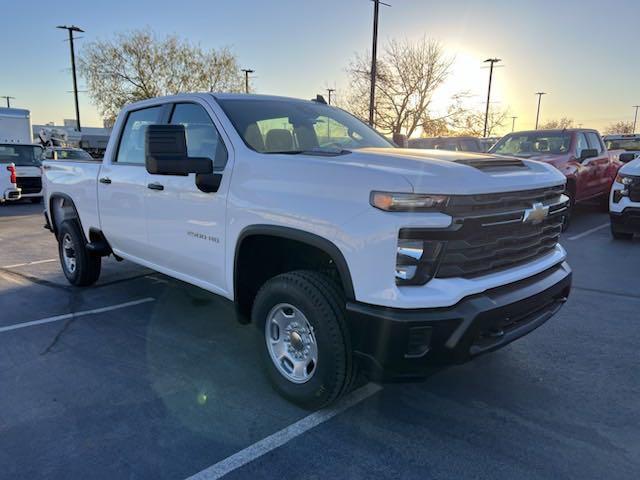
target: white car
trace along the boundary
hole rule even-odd
[[[539,327],[559,310],[570,292],[571,274],[565,251],[558,242],[568,202],[563,175],[552,166],[534,161],[478,154],[396,148],[371,128],[343,110],[315,101],[242,94],[187,94],[144,101],[127,106],[118,117],[102,162],[44,161],[45,206],[49,227],[57,237],[62,269],[70,284],[89,285],[98,280],[102,256],[114,254],[227,298],[261,330],[263,357],[273,384],[285,397],[307,407],[326,406],[348,390],[357,367],[382,378],[422,376],[433,362],[461,362],[499,348]]]
[[[14,163],[4,163],[0,162],[0,204],[9,201],[19,200],[21,196],[21,191],[16,184],[17,179],[16,176],[16,169]]]
[[[631,239],[634,234],[640,234],[640,158],[625,164],[621,167],[613,184],[610,196],[610,209],[611,231],[614,238],[619,239]]]

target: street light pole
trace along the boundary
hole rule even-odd
[[[377,72],[377,48],[378,26],[379,8],[380,4],[387,6],[391,6],[379,0],[371,0],[374,4],[373,34],[372,45],[372,61],[371,68],[370,91],[369,120],[369,125],[373,127],[374,125],[375,97],[375,87]]]
[[[494,58],[489,58],[484,61],[484,63],[490,63],[490,70],[488,90],[485,116],[484,127],[484,132],[483,137],[486,137],[487,135],[488,117],[489,113],[490,97],[494,64],[500,62],[502,59]]]
[[[5,98],[6,100],[6,102],[7,108],[11,108],[10,104],[10,100],[13,99],[15,99],[15,97],[9,96],[0,96],[0,98]]]
[[[70,46],[70,51],[72,72],[75,104],[76,117],[77,131],[81,131],[80,117],[78,95],[77,80],[75,60],[74,41],[73,32],[77,32],[81,33],[85,31],[78,27],[73,25],[69,26],[63,25],[55,27],[61,29],[65,29],[68,31]]]
[[[512,118],[512,132],[514,132],[515,128],[515,120],[519,117],[515,116],[510,117]]]
[[[328,97],[328,104],[331,105],[331,97],[332,93],[336,91],[336,89],[328,88],[327,87]]]
[[[542,96],[546,94],[546,92],[537,92],[536,94],[538,97],[538,102],[536,118],[535,129],[536,130],[538,129],[539,121],[539,115],[540,111],[541,101]]]
[[[632,133],[635,134],[637,122],[638,110],[640,107],[640,105],[637,105],[633,106],[635,109],[635,114],[634,118],[633,129]]]
[[[245,93],[249,94],[249,74],[254,73],[254,70],[250,69],[241,69],[245,74]]]

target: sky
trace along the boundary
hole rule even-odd
[[[168,2],[163,0],[94,1],[59,0],[55,2],[34,0],[27,2],[8,2],[3,5],[0,35],[0,95],[13,95],[12,106],[30,109],[33,123],[62,122],[63,118],[75,118],[67,34],[54,26],[61,24],[76,24],[86,31],[76,43],[77,53],[87,41],[111,38],[115,32],[148,28],[160,36],[176,34],[206,48],[230,47],[237,56],[241,67],[256,70],[252,85],[257,93],[311,98],[328,87],[336,88],[338,97],[348,86],[346,68],[355,54],[370,49],[373,11],[371,0],[220,0]],[[380,8],[379,49],[391,38],[415,41],[425,38],[438,40],[454,61],[450,76],[433,101],[436,113],[446,108],[453,93],[470,91],[469,107],[483,109],[489,76],[481,61],[489,57],[502,58],[502,67],[493,71],[492,106],[507,109],[516,118],[516,129],[534,128],[538,91],[549,92],[542,100],[541,122],[566,116],[587,127],[602,129],[614,121],[633,121],[633,105],[640,104],[640,64],[638,60],[640,0],[613,0],[606,2],[587,0],[446,0],[385,0],[393,6]],[[84,126],[102,126],[102,121],[86,92],[80,94],[81,121]]]

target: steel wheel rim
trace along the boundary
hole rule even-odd
[[[74,246],[73,241],[69,233],[66,233],[63,238],[62,243],[62,254],[64,263],[66,268],[69,273],[74,273],[76,269],[76,263],[75,250]]]
[[[318,350],[314,330],[304,314],[297,308],[291,304],[281,303],[272,308],[267,317],[265,324],[265,339],[268,352],[279,373],[288,380],[297,384],[305,383],[311,379],[317,370],[318,358]]]

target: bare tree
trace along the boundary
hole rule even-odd
[[[620,122],[613,123],[606,127],[604,131],[605,134],[629,134],[633,133],[633,122],[618,121]]]
[[[169,36],[159,40],[150,30],[139,30],[117,34],[113,40],[99,40],[88,44],[81,54],[79,63],[81,75],[85,78],[91,98],[107,121],[114,119],[122,107],[128,103],[158,96],[197,91],[242,91],[243,79],[235,55],[226,48],[205,50],[175,36]]]
[[[484,129],[485,111],[481,110],[465,110],[458,107],[458,111],[450,117],[450,128],[455,131],[457,135],[480,137],[484,134]],[[498,130],[504,127],[509,116],[509,109],[500,109],[490,108],[487,123],[487,136],[496,135]]]
[[[539,124],[539,129],[546,130],[572,128],[574,127],[574,120],[570,118],[566,117],[561,117],[563,118],[547,121]]]
[[[432,40],[423,39],[418,42],[391,40],[378,58],[376,84],[375,127],[386,133],[405,133],[410,137],[418,127],[425,124],[434,93],[447,78],[453,59],[445,57],[441,44]],[[370,70],[370,54],[355,56],[347,70],[350,78],[350,90],[346,99],[347,109],[360,118],[366,118],[369,106]]]

